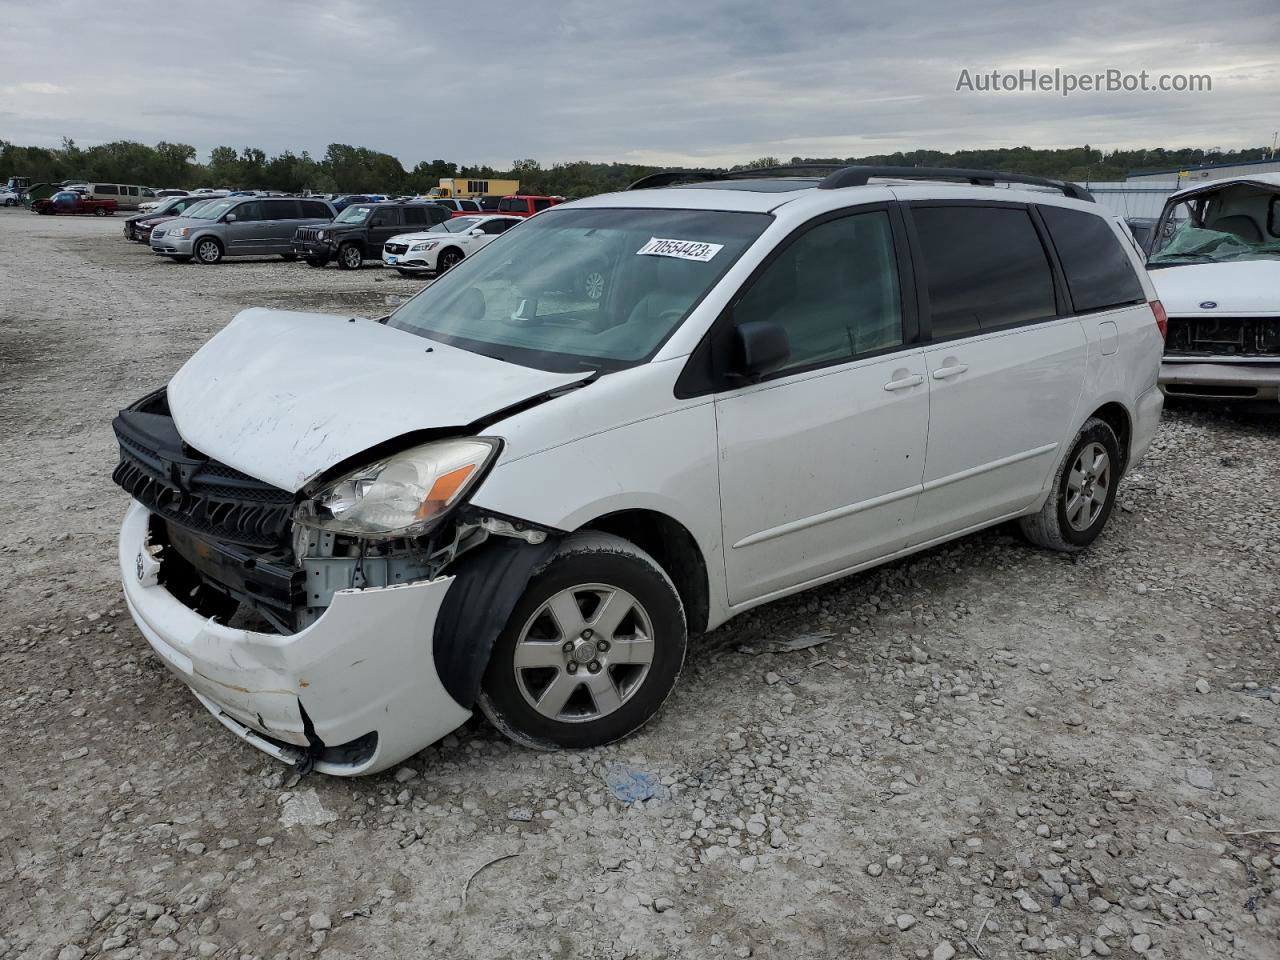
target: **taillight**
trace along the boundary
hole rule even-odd
[[[1168,315],[1160,300],[1154,300],[1149,303],[1162,339],[1167,339],[1168,323]]]

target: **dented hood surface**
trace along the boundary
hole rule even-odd
[[[422,429],[461,427],[550,390],[585,379],[590,373],[552,373],[503,362],[385,326],[368,319],[251,308],[243,312],[205,345],[174,376],[168,387],[168,405],[184,441],[204,454],[270,484],[294,492],[331,466],[385,441]]]

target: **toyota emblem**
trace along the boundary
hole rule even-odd
[[[144,577],[144,565],[143,556],[140,550],[136,557],[136,575],[139,582],[143,581]]]

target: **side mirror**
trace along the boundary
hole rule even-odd
[[[470,230],[469,233],[470,236],[480,236],[484,235],[485,231],[481,228],[477,227]]]
[[[790,358],[789,340],[785,329],[779,324],[769,321],[749,321],[737,325],[734,330],[732,373],[751,382],[778,368]]]
[[[224,222],[229,223],[233,223],[237,221],[237,216],[232,213],[228,213],[224,218]]]

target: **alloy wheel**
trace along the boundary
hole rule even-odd
[[[1081,449],[1067,477],[1065,512],[1069,524],[1075,531],[1084,531],[1090,528],[1104,509],[1110,491],[1111,481],[1111,463],[1106,450],[1101,443],[1091,442]]]
[[[553,595],[525,622],[514,650],[513,665],[518,689],[528,704],[543,716],[563,723],[595,721],[616,711],[642,687],[655,657],[652,619],[633,594],[612,585],[592,583],[570,587]]]

